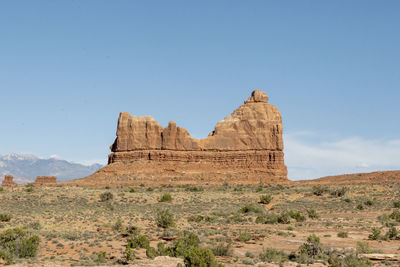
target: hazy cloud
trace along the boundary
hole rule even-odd
[[[390,140],[371,140],[358,137],[352,137],[329,141],[321,141],[320,137],[317,133],[307,132],[298,132],[296,133],[289,133],[284,135],[285,149],[285,161],[288,168],[288,177],[293,180],[318,178],[323,176],[349,173],[379,171],[380,170],[393,170],[400,169],[400,139]]]

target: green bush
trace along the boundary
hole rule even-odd
[[[317,196],[321,196],[325,193],[329,191],[328,188],[320,185],[316,185],[318,186],[313,186],[312,189],[312,193]]]
[[[288,260],[288,255],[283,252],[284,251],[274,249],[272,248],[265,248],[262,253],[259,254],[259,259],[263,262],[269,262],[281,263]]]
[[[168,193],[164,193],[159,200],[159,202],[171,202],[172,200],[172,196],[167,192]]]
[[[385,235],[385,239],[394,240],[398,239],[398,232],[396,228],[397,227],[391,226],[388,231]]]
[[[204,191],[204,188],[195,186],[189,186],[191,187],[187,187],[186,190],[186,191],[193,192],[199,192]]]
[[[122,222],[120,218],[119,217],[112,227],[113,230],[116,231],[121,231],[123,227]]]
[[[267,194],[262,196],[261,195],[259,203],[264,204],[268,204],[272,201],[273,197],[270,195]]]
[[[400,208],[400,201],[394,201],[393,203],[393,207],[396,208]]]
[[[239,235],[237,239],[242,242],[246,242],[250,241],[252,237],[250,233],[246,230],[245,231],[241,231],[240,230]]]
[[[389,216],[389,218],[395,220],[396,222],[400,222],[400,211],[398,210],[396,210],[392,212]]]
[[[133,235],[127,239],[127,246],[130,248],[136,249],[137,248],[149,248],[150,244],[149,240],[148,239],[145,235]]]
[[[129,191],[131,193],[135,193],[136,192],[134,188],[130,188]]]
[[[285,212],[282,212],[278,217],[278,223],[283,224],[289,224],[290,222],[290,217],[289,213]]]
[[[302,222],[306,220],[305,216],[301,215],[302,214],[298,211],[291,210],[287,212],[290,217],[294,219],[298,222]]]
[[[336,197],[340,197],[344,196],[347,191],[347,188],[346,187],[343,187],[339,188],[334,188],[333,191],[332,189],[330,193],[331,195]]]
[[[343,231],[344,232],[339,232],[337,235],[337,237],[342,238],[347,238],[348,237],[348,233]]]
[[[259,207],[248,205],[244,206],[240,209],[241,214],[242,213],[246,213],[244,214],[253,213],[262,213],[263,211],[263,209]]]
[[[194,247],[198,247],[200,245],[200,241],[197,235],[193,233],[188,231],[183,231],[183,236],[174,241],[170,250],[175,257],[178,256],[183,256],[187,250],[188,250]]]
[[[367,237],[371,240],[379,240],[381,237],[381,229],[376,227],[373,227],[372,229],[372,233]]]
[[[317,256],[322,253],[322,245],[320,242],[320,238],[313,234],[308,237],[306,243],[302,244],[300,247],[300,254],[304,254],[313,259]]]
[[[184,255],[184,262],[186,267],[222,267],[223,265],[218,263],[213,253],[210,249],[205,248],[193,247],[186,251]]]
[[[156,215],[156,223],[158,227],[167,228],[169,228],[175,226],[175,223],[173,214],[167,209],[165,210],[159,210]]]
[[[318,219],[319,217],[319,216],[316,211],[315,209],[309,209],[308,211],[307,209],[307,214],[310,219]]]
[[[364,203],[364,205],[368,206],[372,206],[374,204],[373,200],[366,200]]]
[[[358,204],[356,208],[359,210],[363,210],[364,208],[364,206],[362,204]]]
[[[334,267],[364,267],[371,266],[371,262],[367,259],[363,258],[359,258],[358,255],[354,254],[346,255],[344,258],[343,256],[339,257],[338,255],[334,254],[330,256],[328,260],[329,266]]]
[[[135,253],[132,249],[127,246],[125,250],[125,258],[126,262],[128,262],[133,261],[136,257]]]
[[[11,264],[15,258],[25,258],[32,257],[36,256],[40,242],[40,238],[36,235],[31,235],[27,233],[27,232],[20,228],[12,228],[5,231],[0,234],[0,256],[7,264]]]
[[[151,259],[153,259],[158,256],[159,256],[159,254],[156,249],[152,247],[148,247],[146,250],[146,256]]]
[[[105,192],[101,194],[100,197],[100,201],[104,202],[109,201],[111,201],[114,197],[114,195],[110,192]]]
[[[232,243],[223,244],[225,243],[220,243],[215,246],[211,248],[212,251],[215,256],[232,256],[233,254],[233,250],[231,244]]]
[[[0,221],[3,222],[9,222],[12,218],[13,217],[9,214],[0,214]]]

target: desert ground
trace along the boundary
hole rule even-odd
[[[202,261],[201,255],[207,254],[206,266],[249,266],[399,266],[400,235],[397,231],[400,224],[400,185],[396,183],[367,183],[334,186],[328,183],[298,182],[287,185],[268,185],[248,186],[235,185],[209,186],[191,185],[152,187],[145,186],[92,188],[66,185],[44,186],[22,185],[2,188],[0,194],[1,225],[0,248],[1,263],[22,266],[69,266],[118,265],[122,264],[136,266],[183,266]],[[14,250],[10,249],[10,237],[19,231],[24,232],[15,240]]]

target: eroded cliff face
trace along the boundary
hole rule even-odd
[[[282,121],[280,113],[274,105],[268,104],[268,98],[264,92],[256,90],[252,94],[247,101],[231,114],[217,124],[214,131],[210,133],[207,138],[199,140],[191,137],[187,130],[181,127],[177,127],[175,122],[171,121],[167,127],[163,129],[151,116],[139,117],[132,116],[127,112],[122,112],[119,117],[117,132],[117,137],[114,143],[111,147],[112,152],[126,152],[144,150],[166,150],[189,151],[233,151],[264,150],[283,151],[282,130]]]
[[[98,182],[107,178],[111,184],[118,180],[125,179],[126,184],[144,183],[157,181],[163,184],[180,183],[221,184],[225,182],[247,184],[283,182],[287,181],[287,171],[284,161],[281,114],[275,106],[268,103],[268,97],[263,91],[255,90],[245,102],[230,115],[218,123],[208,137],[199,140],[190,136],[186,129],[179,127],[172,120],[165,129],[150,116],[140,117],[132,116],[126,112],[120,113],[115,141],[111,147],[112,152],[109,156],[109,165],[90,176],[92,180]]]
[[[2,182],[2,186],[13,186],[17,184],[13,181],[13,179],[14,177],[11,175],[5,175],[4,180]]]

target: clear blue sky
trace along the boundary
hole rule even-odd
[[[170,119],[185,127],[196,138],[206,137],[217,122],[229,114],[247,98],[253,89],[263,89],[283,114],[289,176],[302,178],[318,176],[357,170],[400,169],[400,159],[392,159],[400,148],[400,1],[265,1],[99,1],[31,1],[0,1],[0,154],[16,153],[32,153],[45,158],[55,154],[61,158],[80,162],[105,161],[111,144],[114,140],[119,111],[128,111],[135,115],[151,115],[165,127]],[[395,160],[389,164],[373,164],[385,158]],[[343,169],[343,158],[350,158],[350,167]],[[335,161],[337,165],[325,166],[327,161]],[[358,163],[357,154],[367,157]],[[325,160],[321,159],[333,151],[332,156]],[[297,159],[309,159],[308,163]]]

